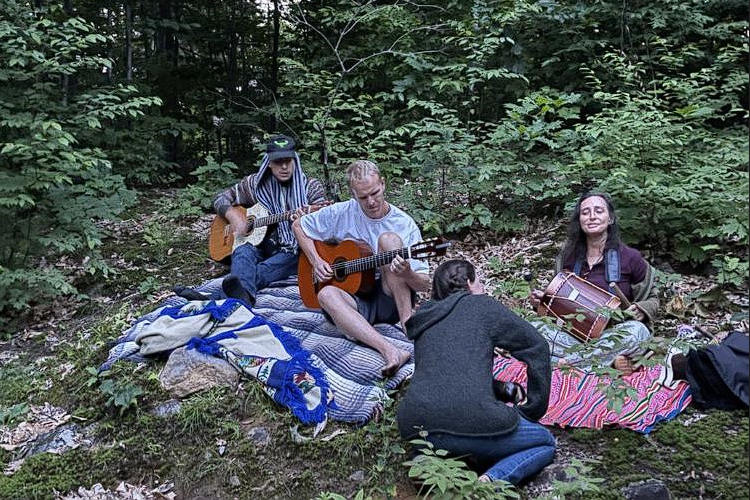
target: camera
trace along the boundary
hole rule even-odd
[[[507,382],[495,380],[493,382],[493,390],[496,398],[499,400],[507,403],[518,404],[522,402],[526,399],[526,391],[521,385],[513,382]]]

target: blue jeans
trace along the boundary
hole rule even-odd
[[[505,435],[480,437],[470,436],[459,436],[437,432],[428,434],[426,439],[434,445],[436,449],[448,450],[453,456],[470,456],[478,462],[496,462],[484,473],[493,481],[502,480],[515,484],[541,471],[544,467],[552,462],[555,452],[555,439],[549,431],[541,425],[521,417],[517,428],[514,432]]]
[[[251,244],[245,244],[236,248],[232,254],[230,271],[232,275],[238,277],[243,287],[254,299],[257,295],[257,291],[264,288],[272,282],[284,279],[297,273],[298,258],[297,254],[281,251],[275,253],[264,259],[261,251]]]

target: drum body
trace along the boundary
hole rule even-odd
[[[609,322],[609,316],[601,312],[603,308],[615,309],[619,308],[621,302],[618,297],[592,284],[569,271],[563,271],[555,276],[546,290],[537,311],[540,316],[550,316],[556,318],[556,324],[566,329],[569,333],[582,342],[599,338]],[[574,317],[582,315],[582,319]],[[566,322],[571,326],[566,328]]]

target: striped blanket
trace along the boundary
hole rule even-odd
[[[285,332],[298,339],[302,349],[310,352],[313,365],[319,369],[333,392],[335,407],[329,410],[329,418],[334,420],[362,424],[381,415],[384,403],[389,399],[387,391],[394,389],[413,374],[414,365],[412,361],[402,366],[396,374],[384,381],[380,373],[383,363],[382,357],[375,351],[347,339],[317,310],[308,309],[302,304],[295,278],[275,283],[259,292],[253,312],[272,323],[281,326]],[[174,296],[165,300],[159,308],[139,319],[115,341],[107,359],[100,368],[100,372],[109,369],[114,362],[124,359],[139,362],[148,361],[140,352],[140,346],[135,340],[141,328],[141,323],[154,320],[163,306],[181,306],[188,302],[180,297]],[[402,350],[413,352],[413,346],[399,329],[393,325],[379,324],[374,327],[391,342]],[[203,284],[196,289],[214,298],[221,298],[221,277]]]
[[[575,369],[564,371],[554,367],[552,374],[549,405],[546,414],[538,421],[545,425],[556,425],[562,427],[578,427],[601,429],[607,426],[621,427],[645,434],[650,433],[659,422],[671,420],[686,408],[691,401],[689,385],[684,381],[679,381],[674,389],[667,388],[658,383],[663,367],[659,365],[635,372],[631,375],[624,377],[624,381],[637,391],[637,398],[627,398],[619,412],[607,408],[607,397],[597,388],[602,383],[607,384],[610,380],[601,378],[595,374]],[[515,382],[526,386],[527,378],[525,364],[512,358],[496,357],[493,369],[494,379]]]

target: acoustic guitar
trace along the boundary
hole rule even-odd
[[[272,215],[264,205],[258,203],[247,209],[240,206],[235,207],[243,211],[248,223],[246,236],[235,238],[228,220],[219,215],[215,216],[210,227],[208,245],[210,258],[215,261],[220,262],[230,257],[234,249],[241,245],[248,243],[255,246],[259,245],[266,237],[268,226],[290,220],[296,209]],[[307,213],[311,213],[331,204],[331,202],[326,201],[321,203],[307,206],[302,209]]]
[[[345,240],[336,244],[315,241],[315,247],[320,257],[330,265],[333,271],[333,278],[319,283],[314,275],[314,270],[305,253],[301,251],[298,266],[298,276],[300,295],[305,306],[309,308],[320,308],[317,298],[318,291],[326,286],[335,286],[352,294],[371,292],[375,284],[375,269],[388,264],[398,255],[405,259],[426,259],[444,255],[451,243],[439,236],[402,248],[374,254],[366,243],[350,240]]]

